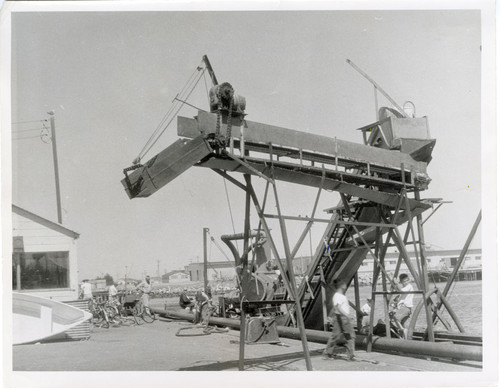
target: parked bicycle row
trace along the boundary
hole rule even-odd
[[[157,319],[156,315],[145,305],[143,295],[140,291],[136,293],[121,295],[112,298],[108,298],[97,296],[89,300],[89,310],[93,316],[92,321],[93,325],[97,327],[108,328],[112,325],[139,325],[145,323],[152,323]]]

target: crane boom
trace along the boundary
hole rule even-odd
[[[202,58],[208,71],[211,78],[212,82],[214,86],[218,85],[218,82],[212,67],[207,55],[204,55],[203,58]]]

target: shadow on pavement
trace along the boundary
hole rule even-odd
[[[295,352],[286,354],[249,359],[245,359],[245,369],[253,368],[257,367],[263,369],[273,371],[283,370],[285,366],[297,361],[304,360],[304,352]],[[178,371],[220,371],[232,369],[238,369],[239,360],[230,360],[232,361],[218,362],[208,364],[196,365],[179,368]],[[310,351],[310,355],[313,356],[319,355],[323,352],[323,348],[318,350]]]

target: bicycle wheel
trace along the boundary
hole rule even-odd
[[[101,327],[101,325],[104,320],[104,316],[98,311],[94,311],[96,312],[93,312],[92,322],[93,326],[100,327]]]
[[[103,307],[101,307],[101,309],[100,313],[103,317],[103,319],[101,323],[101,327],[108,328],[109,328],[110,324],[109,318],[106,309]]]
[[[142,312],[141,317],[146,323],[153,323],[156,318],[155,314],[148,309],[144,308]]]
[[[140,309],[138,305],[135,305],[131,310],[132,314],[137,325],[140,325],[144,322],[141,321],[143,320],[139,318],[141,316],[140,311]]]
[[[105,307],[105,309],[106,311],[110,322],[114,322],[119,320],[119,312],[117,308],[113,306],[109,305]]]

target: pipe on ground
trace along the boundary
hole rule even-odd
[[[372,350],[380,352],[398,352],[423,356],[432,357],[448,358],[460,360],[482,361],[482,346],[472,346],[411,340],[405,340],[380,337],[374,337],[372,344]],[[306,329],[306,336],[308,341],[326,344],[330,336],[329,332]],[[194,316],[184,311],[176,311],[153,309],[158,314],[177,319],[192,321]],[[240,323],[237,319],[212,317],[209,322],[215,325],[228,327],[239,331]],[[300,340],[300,332],[298,328],[279,326],[277,328],[280,337]],[[356,344],[357,348],[366,349],[368,341],[367,336],[361,335],[356,335]]]

